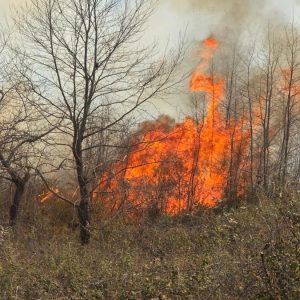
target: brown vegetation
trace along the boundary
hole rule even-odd
[[[0,299],[7,299],[298,299],[300,295],[299,283],[300,277],[300,217],[299,194],[295,193],[284,197],[259,195],[259,202],[256,206],[242,201],[237,209],[224,208],[220,210],[198,211],[194,216],[186,215],[175,217],[161,217],[155,220],[146,219],[140,224],[126,222],[120,218],[98,225],[92,231],[93,238],[89,246],[83,249],[66,223],[72,224],[74,212],[70,210],[67,214],[59,215],[56,203],[41,206],[34,216],[23,211],[17,230],[1,226],[0,253]]]

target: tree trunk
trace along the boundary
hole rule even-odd
[[[90,233],[89,206],[89,200],[90,194],[88,190],[88,186],[86,178],[84,174],[84,169],[83,165],[82,152],[80,147],[80,143],[78,143],[77,148],[75,146],[74,149],[75,149],[74,154],[76,162],[76,167],[78,183],[79,183],[80,195],[80,202],[78,208],[78,213],[80,225],[80,236],[81,242],[83,245],[88,243],[90,239]]]
[[[81,243],[84,244],[88,244],[90,239],[89,211],[89,198],[88,194],[83,198],[82,196],[78,209],[78,213],[80,224],[80,235]]]
[[[13,226],[16,224],[16,220],[18,211],[19,205],[24,193],[25,187],[26,182],[20,181],[19,181],[14,182],[14,183],[16,187],[16,190],[15,190],[13,202],[10,208],[9,213],[10,221],[10,225]]]

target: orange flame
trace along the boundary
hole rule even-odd
[[[48,201],[49,200],[51,200],[54,196],[54,194],[50,191],[46,192],[44,192],[38,196],[39,201],[42,203],[44,203]],[[53,190],[55,193],[59,193],[59,189],[57,188],[53,188]]]
[[[193,92],[204,92],[208,98],[207,114],[203,122],[198,122],[191,118],[187,118],[181,123],[174,125],[169,117],[161,117],[155,122],[145,122],[140,127],[140,131],[131,150],[121,162],[114,164],[110,173],[108,172],[103,175],[97,188],[94,193],[94,199],[101,199],[103,203],[111,205],[112,209],[116,209],[128,204],[135,208],[146,208],[155,205],[161,210],[170,214],[176,214],[186,209],[191,210],[200,205],[211,207],[224,197],[229,180],[233,175],[229,172],[230,164],[235,164],[237,170],[238,160],[245,152],[249,132],[244,130],[244,117],[237,122],[233,120],[226,121],[220,110],[220,104],[224,97],[224,88],[225,82],[221,75],[204,73],[219,45],[218,41],[211,37],[203,41],[200,53],[201,62],[192,75],[189,88]],[[238,194],[243,190],[242,183],[237,178]]]

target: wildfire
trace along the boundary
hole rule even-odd
[[[38,196],[39,201],[42,203],[44,203],[50,200],[54,197],[54,194],[50,191],[46,192],[44,192]],[[59,189],[57,188],[53,188],[53,190],[55,193],[59,193]]]
[[[39,202],[44,203],[50,200],[52,200],[56,199],[58,195],[59,195],[70,200],[71,201],[76,201],[77,198],[78,200],[78,193],[79,187],[78,187],[74,189],[70,188],[70,187],[62,189],[57,187],[54,187],[50,189],[52,190],[45,191],[38,196],[38,201],[41,201]]]
[[[199,122],[189,117],[179,124],[174,124],[171,119],[165,116],[161,117],[155,122],[146,122],[140,126],[139,132],[134,140],[133,145],[123,161],[115,164],[110,172],[105,173],[100,180],[99,186],[94,193],[94,199],[99,199],[106,205],[110,205],[114,209],[127,205],[136,208],[148,208],[154,206],[163,211],[170,214],[175,214],[185,210],[192,210],[198,205],[212,207],[227,194],[234,180],[236,194],[240,193],[243,188],[239,180],[240,160],[247,146],[248,134],[244,129],[244,118],[238,121],[226,120],[220,110],[220,103],[224,97],[224,88],[225,82],[221,75],[205,73],[219,45],[218,41],[211,37],[202,42],[202,48],[199,53],[201,62],[193,73],[190,82],[190,92],[201,92],[205,94],[208,100],[207,113],[203,121]]]

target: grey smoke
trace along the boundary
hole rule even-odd
[[[172,9],[180,13],[180,11],[188,11],[191,13],[198,12],[207,14],[218,19],[217,23],[210,26],[213,34],[219,34],[230,33],[239,34],[243,31],[254,27],[258,27],[262,24],[270,21],[275,23],[280,22],[287,18],[291,18],[293,13],[293,8],[300,4],[300,0],[288,0],[284,1],[272,0],[159,0],[163,3],[167,5]]]

